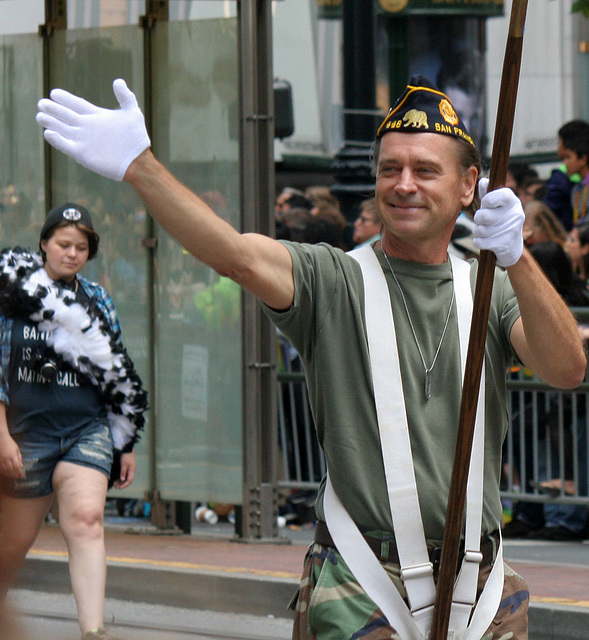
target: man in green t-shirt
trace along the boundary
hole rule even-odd
[[[437,548],[442,538],[459,411],[464,327],[471,307],[477,265],[448,259],[447,248],[460,210],[475,212],[474,245],[495,252],[498,266],[492,298],[484,372],[482,424],[474,485],[479,485],[475,519],[467,509],[466,539],[474,529],[475,545],[468,541],[462,573],[474,575],[466,588],[468,607],[458,603],[450,626],[462,637],[527,639],[527,589],[523,580],[502,563],[497,531],[500,519],[499,482],[501,446],[507,426],[504,373],[515,358],[551,385],[572,389],[583,381],[586,363],[574,318],[522,244],[522,205],[508,188],[485,193],[479,153],[447,97],[421,76],[413,79],[379,128],[374,148],[375,201],[383,227],[383,238],[361,253],[347,254],[331,247],[279,242],[260,234],[240,234],[173,177],[155,158],[136,99],[121,78],[112,84],[121,109],[103,110],[59,88],[39,103],[38,121],[45,129],[45,140],[90,169],[113,179],[127,181],[139,194],[158,223],[196,257],[258,297],[273,320],[292,341],[304,363],[318,434],[326,455],[329,478],[323,483],[317,506],[316,542],[309,550],[296,608],[294,638],[326,640],[426,637],[430,618]],[[400,605],[389,606],[380,596],[392,589]],[[477,602],[468,631],[464,631],[476,598]],[[362,571],[376,561],[376,571]],[[374,317],[385,319],[373,329]],[[382,380],[397,380],[388,388]]]

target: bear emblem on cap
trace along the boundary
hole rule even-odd
[[[412,110],[407,111],[403,117],[404,127],[421,128],[429,129],[428,121],[426,112],[415,109],[410,109]]]

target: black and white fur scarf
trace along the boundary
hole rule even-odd
[[[144,426],[144,412],[148,409],[147,394],[126,350],[93,300],[85,307],[76,301],[74,292],[56,285],[46,273],[40,255],[18,247],[0,252],[0,313],[9,318],[28,318],[38,324],[40,330],[49,333],[48,346],[53,353],[47,354],[59,364],[60,360],[72,366],[82,378],[99,387],[105,400],[116,453],[130,451],[139,437],[138,433]]]

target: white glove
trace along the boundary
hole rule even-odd
[[[503,267],[511,266],[517,262],[523,253],[523,227],[525,216],[521,202],[511,189],[505,187],[494,190],[487,194],[488,178],[482,178],[479,182],[479,193],[482,199],[480,208],[474,216],[475,227],[473,231],[473,245],[480,250],[489,250],[495,253],[498,266]]]
[[[101,175],[118,181],[122,180],[131,162],[150,145],[143,115],[139,107],[135,96],[128,88],[123,79],[116,79],[113,83],[113,90],[121,109],[107,109],[98,107],[89,102],[62,89],[51,90],[50,99],[41,99],[38,104],[37,122],[45,128],[44,137],[55,148],[70,156],[83,166]]]

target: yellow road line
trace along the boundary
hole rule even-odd
[[[68,552],[56,551],[50,551],[44,550],[30,549],[27,555],[37,555],[50,556],[61,557],[68,558]]]
[[[301,575],[294,573],[281,571],[265,570],[237,567],[231,567],[201,564],[175,561],[166,561],[124,557],[107,556],[107,561],[112,562],[117,562],[129,564],[140,564],[161,567],[187,569],[216,572],[231,573],[241,573],[278,578],[298,579]],[[37,549],[33,549],[28,552],[32,555],[41,555],[67,558],[67,552],[53,551],[46,551]]]
[[[589,600],[577,600],[565,598],[550,597],[532,596],[531,599],[532,602],[558,604],[570,606],[589,607]]]

